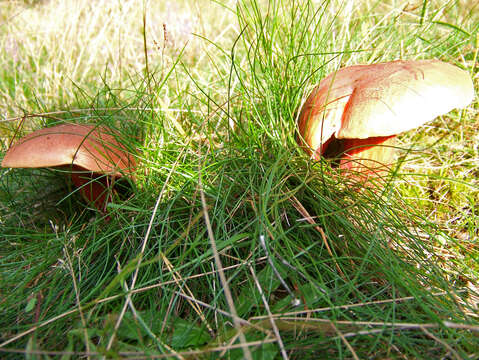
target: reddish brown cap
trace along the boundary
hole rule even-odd
[[[66,165],[76,165],[93,172],[117,176],[130,175],[135,167],[135,160],[125,147],[117,141],[111,129],[90,125],[64,124],[36,131],[21,139],[8,150],[2,162],[2,167],[23,168],[29,168],[50,167]]]
[[[310,95],[303,106],[298,120],[299,132],[303,138],[298,141],[309,153],[314,152],[327,142],[333,135],[339,139],[379,137],[395,135],[419,126],[455,108],[465,107],[472,101],[474,94],[472,81],[468,73],[453,65],[436,60],[398,61],[368,65],[359,65],[343,68],[323,79]]]

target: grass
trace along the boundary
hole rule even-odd
[[[105,124],[117,129],[131,150],[136,149],[139,166],[131,194],[108,205],[110,221],[69,191],[59,170],[3,169],[0,175],[0,350],[6,358],[53,358],[291,358],[478,358],[478,206],[477,98],[466,110],[456,110],[400,137],[400,166],[385,182],[357,192],[357,185],[324,162],[312,163],[295,143],[295,120],[298,108],[314,85],[328,73],[342,66],[398,59],[438,58],[469,70],[477,89],[479,9],[474,1],[424,2],[285,1],[177,2],[84,2],[51,0],[0,3],[0,93],[2,146],[5,151],[13,138],[40,127],[65,122]]]

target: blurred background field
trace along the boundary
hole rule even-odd
[[[140,163],[131,193],[109,205],[110,221],[69,192],[64,179],[56,170],[1,169],[0,176],[0,350],[6,357],[123,358],[324,358],[478,358],[479,200],[479,119],[477,97],[467,109],[454,111],[400,137],[398,166],[383,183],[358,191],[358,186],[324,162],[312,163],[295,143],[297,110],[319,79],[342,66],[402,59],[438,58],[467,70],[478,89],[479,7],[476,1],[307,1],[224,1],[184,0],[180,1],[42,0],[0,2],[0,133],[3,153],[16,138],[38,128],[66,122],[104,124],[117,129]],[[220,275],[222,267],[232,294],[231,302]]]

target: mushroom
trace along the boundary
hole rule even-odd
[[[379,173],[389,168],[393,161],[394,149],[394,137],[398,134],[420,126],[438,116],[446,113],[455,108],[465,107],[472,101],[474,94],[472,81],[468,73],[453,65],[436,60],[396,61],[367,65],[357,65],[343,68],[325,77],[308,97],[301,110],[298,121],[299,133],[297,140],[300,146],[313,158],[317,160],[322,156],[328,158],[339,158],[339,167],[364,174]]]
[[[105,212],[107,203],[111,200],[111,193],[112,181],[123,176],[133,177],[132,173],[136,165],[134,158],[123,145],[116,140],[110,128],[92,125],[64,124],[35,131],[23,138],[9,148],[1,163],[2,167],[21,168],[68,167],[71,171],[71,181],[77,187],[84,198],[99,210]]]

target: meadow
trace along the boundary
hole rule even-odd
[[[467,108],[454,110],[419,128],[399,135],[396,164],[384,180],[363,186],[325,161],[312,161],[296,143],[298,110],[314,86],[329,73],[345,66],[403,59],[439,59],[469,71],[477,92],[479,80],[479,4],[475,1],[234,0],[124,1],[31,0],[0,2],[0,121],[1,157],[15,140],[33,130],[62,123],[101,124],[113,128],[138,162],[134,180],[128,181],[128,191],[114,198],[104,215],[84,202],[58,169],[0,169],[0,357],[36,359],[113,358],[242,359],[479,359],[479,117],[477,96]]]

